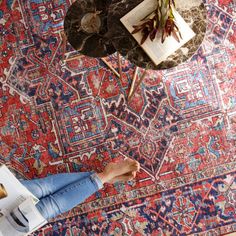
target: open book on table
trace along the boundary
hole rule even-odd
[[[35,205],[39,200],[27,189],[23,186],[20,182],[11,172],[5,165],[1,165],[0,168],[0,236],[25,236],[38,229],[42,226],[48,222],[44,219],[35,206]]]
[[[159,32],[155,39],[152,42],[148,36],[147,40],[141,45],[140,45],[156,66],[163,61],[186,43],[195,36],[195,34],[188,24],[185,21],[176,10],[172,10],[174,15],[176,24],[178,27],[182,37],[178,43],[172,36],[167,37],[163,44],[161,41],[161,33]],[[120,19],[120,20],[130,33],[134,30],[133,26],[140,24],[141,20],[146,16],[150,14],[156,7],[156,0],[145,0],[142,2],[128,13]],[[136,41],[140,44],[142,37],[141,31],[137,32],[139,33],[132,34]]]

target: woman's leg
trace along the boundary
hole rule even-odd
[[[86,176],[63,187],[59,190],[44,197],[42,197],[37,205],[36,205],[41,214],[48,220],[60,214],[70,210],[74,207],[82,202],[102,187],[104,183],[112,183],[118,181],[126,181],[132,179],[136,175],[132,174],[139,169],[139,163],[130,159],[127,159],[118,163],[110,163],[106,166],[104,171],[98,174],[91,172]],[[49,190],[53,187],[48,186]],[[54,179],[51,184],[55,182]],[[40,189],[45,187],[41,186]],[[47,180],[45,184],[48,184]],[[53,179],[53,175],[51,178]]]
[[[103,183],[96,173],[91,173],[90,175],[82,179],[72,183],[52,194],[42,198],[40,200],[36,205],[37,208],[44,218],[48,220],[72,209],[74,207],[81,203],[87,198],[100,189],[103,185]]]
[[[78,181],[91,175],[94,172],[80,172],[76,173],[66,173],[51,175],[44,178],[35,179],[31,180],[24,180],[20,182],[33,194],[39,199],[51,194],[76,181]]]

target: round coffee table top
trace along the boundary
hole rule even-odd
[[[116,50],[113,45],[107,37],[108,30],[107,25],[108,7],[112,0],[78,0],[70,6],[67,12],[64,23],[64,30],[68,40],[72,47],[80,52],[85,55],[92,57],[103,57],[114,53]]]
[[[78,0],[72,4],[67,12],[64,23],[64,29],[71,46],[83,54],[92,57],[104,57],[114,53],[117,51],[120,53],[135,65],[143,68],[156,69],[166,69],[174,67],[192,57],[201,44],[205,36],[207,21],[207,12],[205,7],[201,0],[190,0],[186,1],[180,0],[176,0],[176,8],[179,13],[190,26],[196,34],[196,36],[158,65],[155,65],[120,21],[121,18],[143,1],[144,0]]]
[[[165,61],[156,66],[150,59],[137,42],[125,27],[120,21],[120,17],[121,18],[143,1],[144,0],[113,0],[109,7],[108,14],[108,21],[109,37],[115,48],[119,52],[130,61],[137,66],[145,68],[154,69],[166,69],[174,67],[190,58],[197,50],[201,44],[204,38],[206,30],[207,20],[207,12],[205,7],[201,0],[190,0],[186,1],[180,0],[176,1],[176,8],[179,13],[184,19],[191,27],[196,34],[197,35],[174,53],[168,57]]]

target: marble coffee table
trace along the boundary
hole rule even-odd
[[[85,55],[92,57],[104,57],[111,54],[117,52],[110,40],[107,36],[108,32],[107,24],[108,10],[111,0],[77,0],[70,6],[67,12],[64,22],[64,29],[67,39],[74,49]],[[86,25],[86,21],[92,20],[93,25],[91,26]]]
[[[144,68],[157,69],[167,69],[176,66],[190,58],[197,50],[201,44],[204,38],[206,30],[207,20],[207,12],[205,7],[201,0],[186,0],[188,1],[180,0],[176,0],[176,9],[185,20],[191,27],[196,34],[196,36],[164,61],[156,67],[130,33],[126,29],[120,21],[120,17],[121,18],[143,1],[144,0],[113,0],[109,6],[108,15],[108,21],[109,37],[115,48],[119,52],[130,61],[137,66]]]
[[[156,67],[154,64],[132,36],[119,20],[121,18],[144,0],[78,0],[72,4],[67,13],[64,23],[64,29],[68,40],[73,47],[74,48],[83,54],[92,57],[105,57],[117,51],[123,56],[134,64],[139,67],[151,69],[166,69],[174,67],[192,57],[201,44],[205,36],[207,21],[207,12],[205,7],[201,0],[176,0],[176,6],[177,10],[180,14],[191,27],[196,34],[196,36],[164,61]],[[86,25],[86,20],[93,18],[93,27]]]

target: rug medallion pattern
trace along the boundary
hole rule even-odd
[[[72,3],[72,0],[33,0],[29,1],[17,0],[1,0],[0,6],[0,162],[8,165],[20,175],[28,179],[45,176],[56,173],[94,170],[101,171],[107,163],[127,156],[140,162],[141,170],[136,179],[125,184],[105,185],[105,188],[92,196],[84,203],[52,221],[33,235],[65,235],[69,236],[86,235],[118,236],[129,235],[137,236],[146,235],[222,235],[236,231],[236,58],[236,4],[234,0],[208,0],[204,2],[208,11],[208,22],[207,33],[201,46],[191,59],[175,68],[161,71],[148,71],[147,75],[131,102],[127,103],[127,97],[135,67],[122,57],[122,78],[118,79],[100,59],[83,57],[65,62],[62,58],[69,58],[79,54],[67,44],[64,52],[62,43],[63,21],[67,10]],[[106,58],[117,68],[116,54]]]

